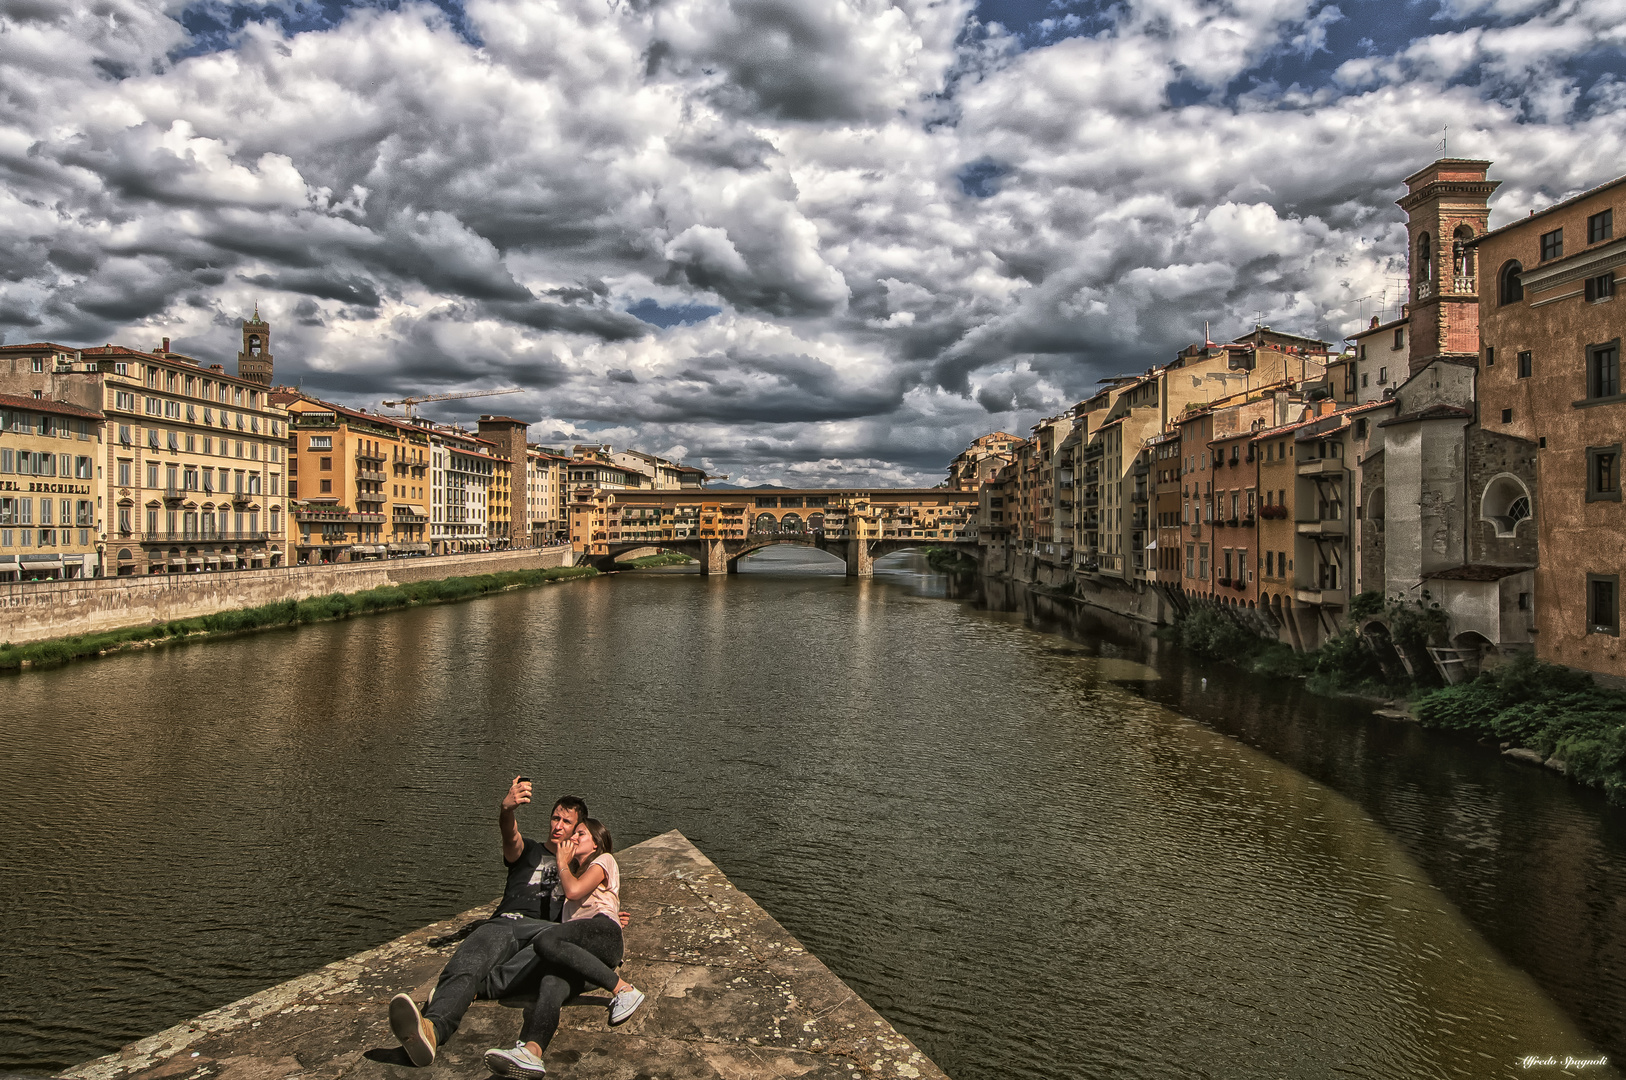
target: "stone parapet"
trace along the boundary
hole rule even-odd
[[[570,565],[574,558],[568,545],[498,552],[244,570],[0,584],[0,641],[20,644],[208,615],[228,610],[412,582],[517,570],[549,568]]]
[[[942,1071],[728,879],[680,833],[672,831],[619,852],[623,906],[632,915],[621,974],[648,996],[629,1021],[613,1029],[606,1024],[607,995],[597,991],[568,1003],[557,1035],[544,1057],[553,1071],[581,1080],[639,1077],[680,1077],[688,1080],[849,1079],[860,1076],[930,1080],[947,1080]],[[424,1002],[465,927],[489,914],[490,904],[217,1009],[64,1073],[74,1080],[152,1080],[202,1076],[212,1080],[290,1080],[295,1076],[335,1078],[488,1077],[481,1057],[487,1048],[515,1045],[527,1001],[477,1001],[429,1067],[414,1069],[390,1033],[386,1013],[389,997],[404,990]]]

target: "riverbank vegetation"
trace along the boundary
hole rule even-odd
[[[617,560],[612,567],[618,571],[686,564],[697,561],[681,552],[662,551],[655,555],[641,557],[629,560]]]
[[[1626,805],[1626,693],[1601,688],[1586,674],[1519,655],[1502,665],[1485,668],[1473,681],[1443,686],[1426,649],[1444,640],[1444,617],[1424,603],[1393,604],[1376,594],[1362,594],[1351,604],[1351,626],[1310,653],[1298,653],[1286,644],[1264,638],[1235,619],[1207,606],[1193,608],[1164,635],[1191,652],[1269,678],[1300,677],[1313,694],[1408,700],[1410,712],[1422,726],[1465,733],[1507,748],[1523,748],[1554,764],[1578,782],[1603,789],[1611,802]],[[1393,653],[1378,648],[1353,625],[1356,620],[1382,615]]]
[[[1521,655],[1504,665],[1486,670],[1473,681],[1430,691],[1413,700],[1410,710],[1424,726],[1465,732],[1504,746],[1531,750],[1547,761],[1557,758],[1565,773],[1581,783],[1602,788],[1611,802],[1626,806],[1626,693],[1601,688],[1585,673],[1540,662],[1528,655]]]
[[[598,572],[589,567],[558,567],[446,578],[381,587],[349,593],[340,593],[219,612],[203,616],[19,645],[0,643],[0,671],[55,665],[129,648],[148,647],[211,636],[330,621],[370,613],[462,600],[501,591],[532,587],[559,580],[593,576]]]

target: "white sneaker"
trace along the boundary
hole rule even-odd
[[[546,1070],[542,1061],[529,1051],[524,1043],[518,1043],[511,1049],[493,1048],[484,1053],[484,1063],[492,1073],[517,1080],[534,1080],[545,1076]]]
[[[642,1004],[646,996],[635,988],[630,987],[612,996],[609,1008],[609,1024],[614,1025],[622,1023]]]

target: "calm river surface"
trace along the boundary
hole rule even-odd
[[[1626,817],[1554,776],[1513,767],[1475,746],[1166,654],[1124,628],[1020,594],[953,585],[909,557],[882,562],[875,581],[853,582],[813,554],[783,547],[751,559],[738,577],[645,571],[462,603],[115,658],[1,680],[8,706],[0,734],[0,1070],[50,1072],[490,898],[502,885],[493,807],[508,778],[523,770],[546,792],[581,793],[624,845],[677,827],[953,1077],[1468,1077],[1564,1075],[1562,1067],[1521,1068],[1524,1055],[1626,1055]]]

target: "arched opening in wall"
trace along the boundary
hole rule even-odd
[[[1432,244],[1430,234],[1425,232],[1418,237],[1416,256],[1417,261],[1416,276],[1419,297],[1429,296],[1429,285],[1432,280]]]
[[[804,533],[803,520],[799,514],[790,513],[784,515],[779,521],[779,533],[784,534],[794,534],[799,535]]]
[[[779,531],[779,524],[776,518],[770,514],[758,514],[753,521],[752,532],[758,535],[777,535]]]
[[[1384,532],[1385,518],[1385,492],[1383,486],[1377,486],[1367,493],[1364,511],[1365,517],[1372,522],[1376,531],[1380,533]]]
[[[1452,639],[1452,644],[1463,662],[1469,678],[1476,677],[1487,663],[1494,664],[1497,653],[1496,646],[1487,638],[1475,631],[1465,631]]]
[[[809,516],[807,523],[807,531],[811,533],[823,533],[825,525],[825,515],[822,513],[816,513]]]
[[[1361,628],[1361,634],[1372,650],[1385,676],[1393,681],[1410,674],[1410,667],[1405,662],[1395,646],[1387,626],[1379,620],[1371,620]]]
[[[1467,224],[1461,224],[1454,230],[1452,256],[1453,261],[1454,293],[1472,293],[1476,291],[1476,253],[1469,243],[1473,238],[1473,231]]]
[[[1510,474],[1502,473],[1493,478],[1487,485],[1481,501],[1481,519],[1490,522],[1498,538],[1510,538],[1516,536],[1519,524],[1532,516],[1532,501],[1529,493],[1522,481]]]
[[[1498,297],[1500,305],[1521,301],[1524,296],[1522,281],[1522,265],[1516,260],[1509,260],[1500,270],[1498,276]]]

